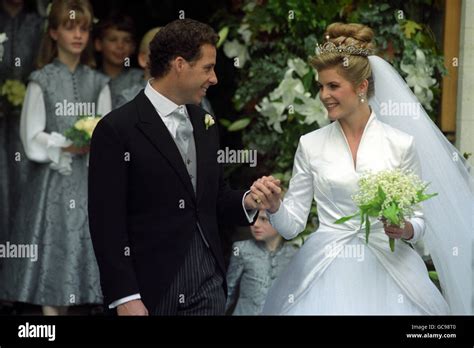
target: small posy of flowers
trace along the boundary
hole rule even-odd
[[[214,119],[210,114],[206,114],[205,117],[204,121],[206,128],[206,130],[209,130],[207,129],[215,124],[215,120]]]
[[[65,135],[68,139],[72,141],[74,146],[78,147],[82,147],[89,146],[92,136],[94,130],[101,118],[100,116],[90,117],[84,116],[79,118],[79,120],[75,123],[73,127],[69,128],[65,133]]]
[[[366,242],[367,244],[370,232],[370,217],[386,220],[390,224],[404,228],[404,221],[413,216],[416,208],[419,203],[437,195],[437,193],[427,194],[425,191],[429,184],[422,181],[416,174],[411,171],[404,171],[399,169],[382,171],[377,173],[366,173],[358,180],[359,190],[352,198],[354,202],[358,207],[359,211],[353,215],[343,217],[334,222],[337,224],[342,224],[356,216],[360,216],[361,222],[361,227],[365,222]],[[389,242],[392,253],[395,248],[394,239],[390,238]]]
[[[0,95],[6,98],[6,99],[12,106],[17,107],[22,106],[26,91],[26,86],[21,81],[17,80],[11,80],[9,79],[4,82],[0,89]]]

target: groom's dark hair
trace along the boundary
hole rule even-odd
[[[200,48],[204,44],[216,45],[219,39],[217,33],[208,25],[192,19],[179,19],[168,24],[157,33],[151,42],[149,48],[150,49],[149,62],[150,73],[152,77],[157,78],[163,77],[170,69],[170,62],[177,57],[180,56],[189,62],[195,61],[201,59],[201,52]]]

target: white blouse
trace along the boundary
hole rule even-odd
[[[39,84],[31,81],[28,85],[21,114],[20,127],[20,137],[24,147],[26,155],[30,160],[41,163],[50,163],[50,167],[64,175],[69,175],[71,172],[71,165],[73,154],[62,151],[62,148],[70,146],[73,143],[63,135],[57,132],[45,133],[46,123],[46,112],[43,92]],[[98,104],[97,109],[99,114],[105,115],[112,110],[111,95],[108,84],[101,91],[98,98]]]

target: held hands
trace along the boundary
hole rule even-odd
[[[406,240],[413,238],[414,232],[413,226],[410,222],[405,220],[405,226],[403,229],[397,226],[391,225],[388,224],[386,219],[382,219],[382,220],[384,227],[385,232],[389,237],[394,239],[398,239],[402,238]]]
[[[148,311],[141,300],[137,299],[138,300],[133,300],[120,305],[117,308],[117,312],[118,316],[147,316],[149,315]]]
[[[263,176],[263,177],[255,181],[252,185],[250,189],[251,190],[250,194],[246,196],[245,202],[246,208],[251,209],[267,209],[271,213],[275,213],[279,208],[281,195],[280,180],[276,179],[271,176]]]

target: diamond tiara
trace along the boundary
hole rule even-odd
[[[338,53],[351,55],[368,56],[374,54],[374,49],[362,48],[350,45],[343,45],[337,46],[331,42],[327,42],[322,45],[316,44],[316,55],[319,55],[323,53]]]

